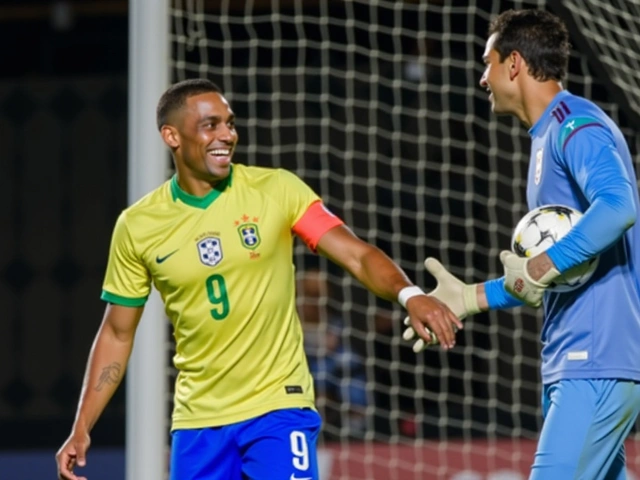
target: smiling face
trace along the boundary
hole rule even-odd
[[[219,92],[207,92],[187,97],[184,106],[173,113],[161,131],[163,139],[173,151],[178,173],[181,178],[192,178],[205,181],[213,185],[228,177],[230,172],[233,153],[238,140],[238,135],[235,128],[235,116],[228,102]]]
[[[518,83],[514,81],[518,60],[521,59],[516,52],[507,56],[501,63],[499,52],[493,47],[498,35],[494,33],[488,38],[483,56],[483,60],[485,64],[485,68],[479,84],[490,92],[489,99],[491,103],[493,112],[497,114],[514,114],[516,111],[516,104],[518,97]]]

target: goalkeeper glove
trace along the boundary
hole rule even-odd
[[[533,307],[538,307],[541,305],[543,296],[545,290],[560,273],[556,268],[552,267],[538,280],[534,280],[528,273],[528,266],[529,258],[521,257],[514,253],[506,250],[501,252],[500,259],[504,267],[505,277],[504,288],[513,296],[521,300],[526,304]]]
[[[436,278],[437,282],[437,286],[429,295],[434,297],[443,303],[461,320],[465,318],[469,315],[477,314],[481,311],[478,305],[476,293],[477,284],[466,284],[453,275],[435,258],[427,258],[424,263],[428,272]],[[417,353],[430,346],[438,343],[436,337],[432,332],[428,332],[431,336],[432,342],[425,342],[421,337],[414,342],[413,351]],[[404,324],[408,327],[403,334],[403,339],[410,341],[416,337],[416,333],[410,324],[409,317],[404,319]]]

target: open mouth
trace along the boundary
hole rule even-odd
[[[231,152],[231,149],[216,149],[208,151],[210,152],[208,153],[215,156],[229,156]]]
[[[230,148],[218,148],[216,149],[208,150],[207,155],[211,158],[215,160],[215,162],[221,165],[228,165],[230,162],[231,156],[234,150]]]

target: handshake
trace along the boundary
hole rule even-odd
[[[434,258],[427,258],[424,263],[426,269],[437,281],[437,287],[431,292],[428,295],[436,299],[448,307],[458,320],[462,320],[466,317],[480,312],[477,299],[477,284],[466,284],[450,273],[439,261]],[[422,324],[421,325],[427,335],[431,337],[430,341],[418,336],[412,324],[408,315],[403,322],[407,327],[403,334],[403,339],[408,341],[415,340],[413,346],[413,351],[417,353],[430,346],[440,343],[434,332],[429,329],[426,325]]]
[[[489,308],[486,293],[479,292],[479,284],[466,284],[454,276],[435,258],[427,258],[424,264],[427,270],[437,281],[437,287],[427,295],[434,298],[447,307],[456,316],[458,321],[453,323],[453,331],[461,327],[460,320]],[[510,251],[503,251],[499,257],[505,269],[504,288],[509,295],[530,306],[536,307],[540,306],[544,292],[549,285],[560,273],[553,267],[547,268],[544,274],[538,279],[532,278],[529,272],[529,262],[533,259],[520,257]],[[440,343],[443,338],[451,337],[451,328],[447,329],[450,333],[443,335],[441,321],[438,325],[438,334],[427,326],[428,320],[418,320],[416,315],[412,323],[410,315],[405,318],[404,323],[407,327],[403,334],[403,338],[408,341],[414,340],[413,349],[416,353],[430,346]],[[419,328],[423,331],[419,336],[415,328]],[[443,345],[446,349],[452,345],[452,341],[447,345]],[[479,303],[478,298],[482,299],[482,307]],[[437,324],[433,321],[431,325]]]

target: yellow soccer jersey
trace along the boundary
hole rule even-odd
[[[112,303],[137,307],[145,303],[152,281],[164,300],[167,315],[173,324],[176,347],[174,363],[179,372],[175,386],[175,403],[172,429],[179,429],[224,425],[252,418],[273,410],[296,407],[314,407],[313,385],[303,348],[302,331],[295,304],[292,227],[319,197],[296,176],[284,170],[249,167],[235,164],[230,177],[205,197],[194,197],[180,189],[175,177],[125,210],[118,219],[112,240],[102,298]]]

